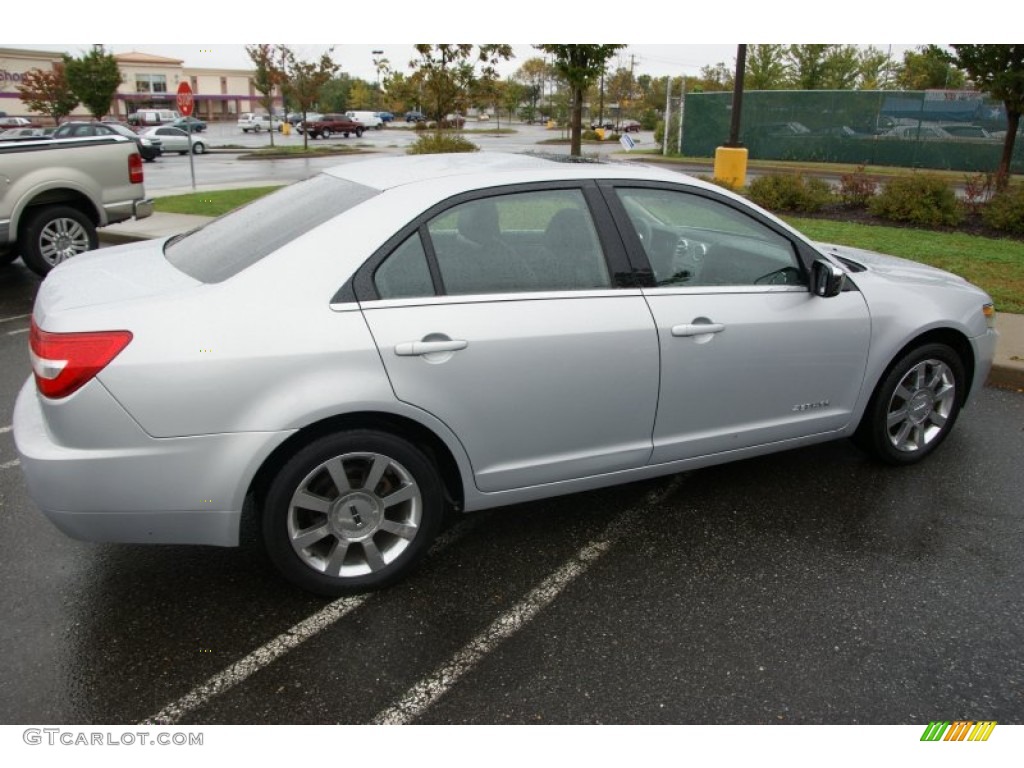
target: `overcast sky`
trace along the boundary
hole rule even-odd
[[[294,45],[303,58],[313,59],[333,45],[333,56],[347,73],[373,81],[372,50],[382,50],[395,69],[405,69],[414,52],[410,41],[421,40],[553,40],[557,42],[623,41],[630,44],[615,63],[628,67],[633,55],[637,72],[656,76],[698,73],[702,66],[723,62],[732,68],[738,39],[784,43],[847,43],[874,46],[901,60],[903,51],[929,41],[940,45],[955,36],[971,42],[1001,42],[991,29],[982,30],[981,14],[964,13],[963,0],[930,0],[923,16],[917,3],[914,11],[895,9],[892,4],[829,4],[816,0],[737,0],[697,4],[693,2],[574,0],[559,3],[541,0],[384,0],[354,3],[228,3],[223,0],[191,0],[150,7],[134,4],[129,12],[60,0],[48,0],[44,19],[39,3],[10,3],[4,7],[1,46],[40,48],[78,54],[92,46],[75,40],[98,40],[115,53],[136,50],[182,59],[189,67],[249,68],[251,64],[243,49],[247,41],[285,42]],[[515,46],[517,58],[503,67],[503,74],[511,74],[523,60],[539,53],[527,42]],[[330,38],[392,42],[330,43]],[[1004,24],[1007,36],[1019,32]]]

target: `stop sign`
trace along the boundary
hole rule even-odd
[[[188,82],[181,82],[178,87],[176,100],[179,111],[183,117],[188,117],[192,115],[194,107],[193,92]]]

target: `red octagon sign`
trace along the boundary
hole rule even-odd
[[[176,100],[178,109],[182,116],[187,117],[192,115],[194,108],[193,92],[188,82],[181,82],[178,87]]]

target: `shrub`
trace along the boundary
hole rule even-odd
[[[581,140],[586,141],[601,141],[600,137],[595,130],[583,130],[581,134]]]
[[[955,226],[963,220],[963,212],[950,185],[939,177],[915,173],[890,179],[884,185],[880,193],[871,200],[869,207],[870,213],[885,219],[927,227],[946,226]]]
[[[406,153],[410,154],[462,153],[478,151],[478,147],[461,136],[444,133],[423,133],[418,136],[416,142],[411,145]]]
[[[966,207],[974,213],[979,213],[985,204],[991,200],[996,189],[997,175],[992,173],[979,173],[972,176],[965,176],[964,193],[963,201]]]
[[[834,200],[831,188],[827,182],[818,178],[806,178],[799,174],[771,174],[756,178],[747,185],[749,198],[762,207],[772,211],[800,212],[809,213],[819,211]]]
[[[985,223],[992,228],[1012,234],[1024,235],[1024,187],[1019,186],[996,193],[982,210],[982,218]]]
[[[860,166],[855,172],[841,175],[840,180],[838,194],[840,200],[844,205],[854,208],[866,208],[877,192],[878,182],[865,173],[864,166]]]

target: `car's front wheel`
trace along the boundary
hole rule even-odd
[[[915,463],[933,452],[947,436],[955,423],[965,396],[965,375],[963,362],[955,350],[944,344],[932,343],[911,350],[893,365],[874,393],[856,434],[856,442],[870,454],[887,463],[898,465]]]
[[[206,150],[205,144],[201,142],[195,142],[193,145],[193,154],[205,154]]]
[[[301,449],[279,470],[265,497],[262,526],[264,542],[272,561],[286,578],[302,588],[321,595],[338,596],[385,586],[404,576],[422,559],[441,525],[445,504],[441,481],[434,463],[415,445],[388,433],[361,429],[324,436]]]

